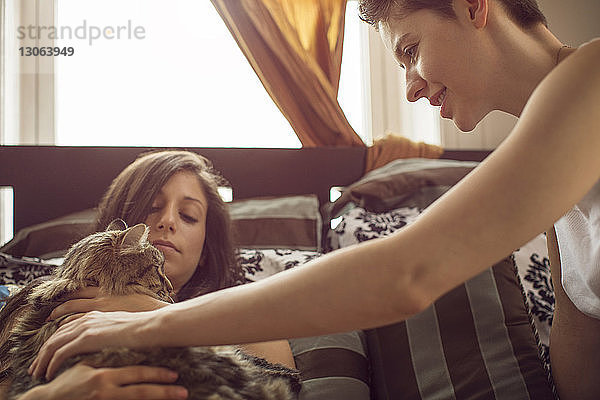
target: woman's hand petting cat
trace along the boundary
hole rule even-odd
[[[169,385],[176,381],[177,377],[176,373],[163,368],[144,366],[132,366],[116,368],[95,368],[79,363],[62,373],[54,380],[46,384],[37,386],[20,396],[17,400],[35,400],[40,399],[49,400],[116,399],[187,399],[187,390],[181,386]]]
[[[169,303],[161,301],[150,296],[142,294],[136,294],[121,296],[103,296],[97,287],[87,287],[69,296],[69,299],[54,309],[47,320],[54,320],[65,315],[75,313],[84,313],[92,311],[127,311],[131,312],[144,311],[151,311],[168,305]]]
[[[104,348],[119,346],[135,348],[153,345],[139,338],[148,336],[148,340],[152,340],[151,336],[145,335],[145,327],[151,325],[154,319],[154,313],[146,312],[94,312],[78,314],[67,317],[68,322],[63,325],[43,344],[29,369],[29,373],[39,378],[45,374],[46,379],[50,380],[64,361],[74,355],[98,351]]]

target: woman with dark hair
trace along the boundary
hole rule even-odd
[[[209,160],[197,153],[177,150],[167,150],[142,154],[114,179],[99,204],[96,231],[104,230],[113,219],[120,218],[129,226],[142,222],[150,226],[149,241],[162,252],[165,258],[165,271],[174,288],[177,302],[240,284],[245,280],[234,253],[231,224],[228,207],[218,192],[218,187],[227,183],[214,168]],[[51,317],[55,318],[68,313],[94,311],[147,311],[167,305],[147,296],[135,295],[126,297],[98,298],[96,288],[90,288],[81,294],[91,299],[77,299],[65,302],[54,310]],[[294,363],[289,343],[285,340],[275,342],[240,345],[244,350],[268,360],[294,368]]]
[[[218,186],[226,182],[213,168],[209,160],[195,153],[186,151],[167,150],[143,154],[121,172],[113,181],[99,204],[96,231],[103,231],[115,218],[121,218],[129,227],[144,222],[149,228],[149,241],[162,252],[165,258],[165,271],[174,288],[177,302],[243,283],[244,278],[234,252],[229,212],[227,206],[218,193]],[[178,387],[159,385],[172,382],[168,371],[158,368],[139,366],[95,369],[84,365],[77,365],[55,381],[39,386],[22,396],[23,400],[40,398],[47,399],[83,398],[84,394],[97,392],[109,398],[128,399],[181,398],[174,395]],[[97,310],[108,311],[149,311],[169,305],[149,296],[141,295],[102,297],[97,288],[89,287],[78,293],[78,298],[70,300],[57,307],[51,314],[52,319],[66,314]],[[291,368],[295,366],[289,343],[285,340],[238,345],[245,352]]]
[[[203,196],[202,201],[207,209],[195,214],[205,215],[205,235],[200,259],[191,276],[179,285],[177,277],[169,276],[176,289],[177,299],[181,301],[240,283],[243,279],[242,272],[236,261],[232,241],[230,218],[226,203],[221,198],[218,192],[218,186],[227,183],[213,168],[209,160],[193,152],[172,150],[148,153],[141,156],[126,168],[115,178],[99,204],[96,231],[104,230],[113,219],[120,218],[130,227],[143,221],[151,227],[150,237],[151,241],[169,228],[156,218],[165,202],[165,187],[172,178],[184,174],[196,180],[200,186]],[[169,252],[167,245],[165,255],[167,273],[176,273],[173,259],[178,252]],[[184,226],[192,223],[194,218],[182,212]]]
[[[396,60],[405,69],[408,101],[426,98],[462,130],[472,130],[491,110],[502,110],[520,118],[511,134],[488,158],[423,213],[416,222],[394,234],[328,254],[297,269],[292,269],[254,284],[231,288],[147,313],[90,313],[62,327],[45,343],[30,371],[51,376],[66,357],[110,345],[139,346],[164,346],[232,343],[298,336],[306,336],[380,326],[403,320],[425,309],[439,297],[487,268],[542,232],[547,231],[556,302],[551,338],[551,357],[553,373],[561,399],[600,399],[600,356],[600,197],[600,39],[570,49],[549,31],[534,0],[361,0],[362,18],[374,24]]]

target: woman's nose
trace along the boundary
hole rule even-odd
[[[157,229],[162,230],[166,230],[175,231],[175,218],[174,211],[167,207],[160,213],[159,219],[157,225]]]
[[[415,102],[421,98],[426,96],[426,91],[427,83],[418,73],[415,68],[411,68],[406,70],[406,94],[408,102]]]

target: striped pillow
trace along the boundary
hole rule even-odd
[[[555,399],[539,357],[537,345],[516,273],[513,258],[509,257],[438,299],[430,308],[404,322],[367,331],[367,339],[373,373],[373,389],[378,399]]]
[[[293,339],[289,340],[297,367],[300,372],[302,384],[300,395],[300,400],[366,400],[370,400],[369,373],[369,367],[363,333],[359,331],[306,338]]]
[[[321,231],[322,222],[316,195],[302,195],[300,196],[290,196],[257,198],[235,201],[230,204],[230,213],[233,225],[235,245],[241,248],[283,248],[316,251],[320,251]]]
[[[541,360],[538,343],[512,257],[502,261],[439,299],[426,311],[404,322],[367,331],[368,350],[373,374],[371,388],[377,399],[485,399],[554,398]],[[329,247],[336,249],[389,234],[411,223],[418,218],[418,209],[405,207],[382,213],[370,212],[358,206],[345,213],[337,228],[328,232]]]

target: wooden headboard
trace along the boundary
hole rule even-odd
[[[141,153],[152,149],[139,147],[72,147],[50,146],[0,146],[0,185],[13,187],[14,199],[14,232],[24,227],[77,211],[96,206],[101,196],[118,173]],[[226,148],[186,148],[208,158],[232,185],[234,199],[262,196],[284,195],[316,193],[321,203],[328,201],[331,187],[348,185],[362,176],[365,162],[365,147],[327,147],[322,148],[282,149]],[[489,151],[446,151],[443,158],[481,161]]]

